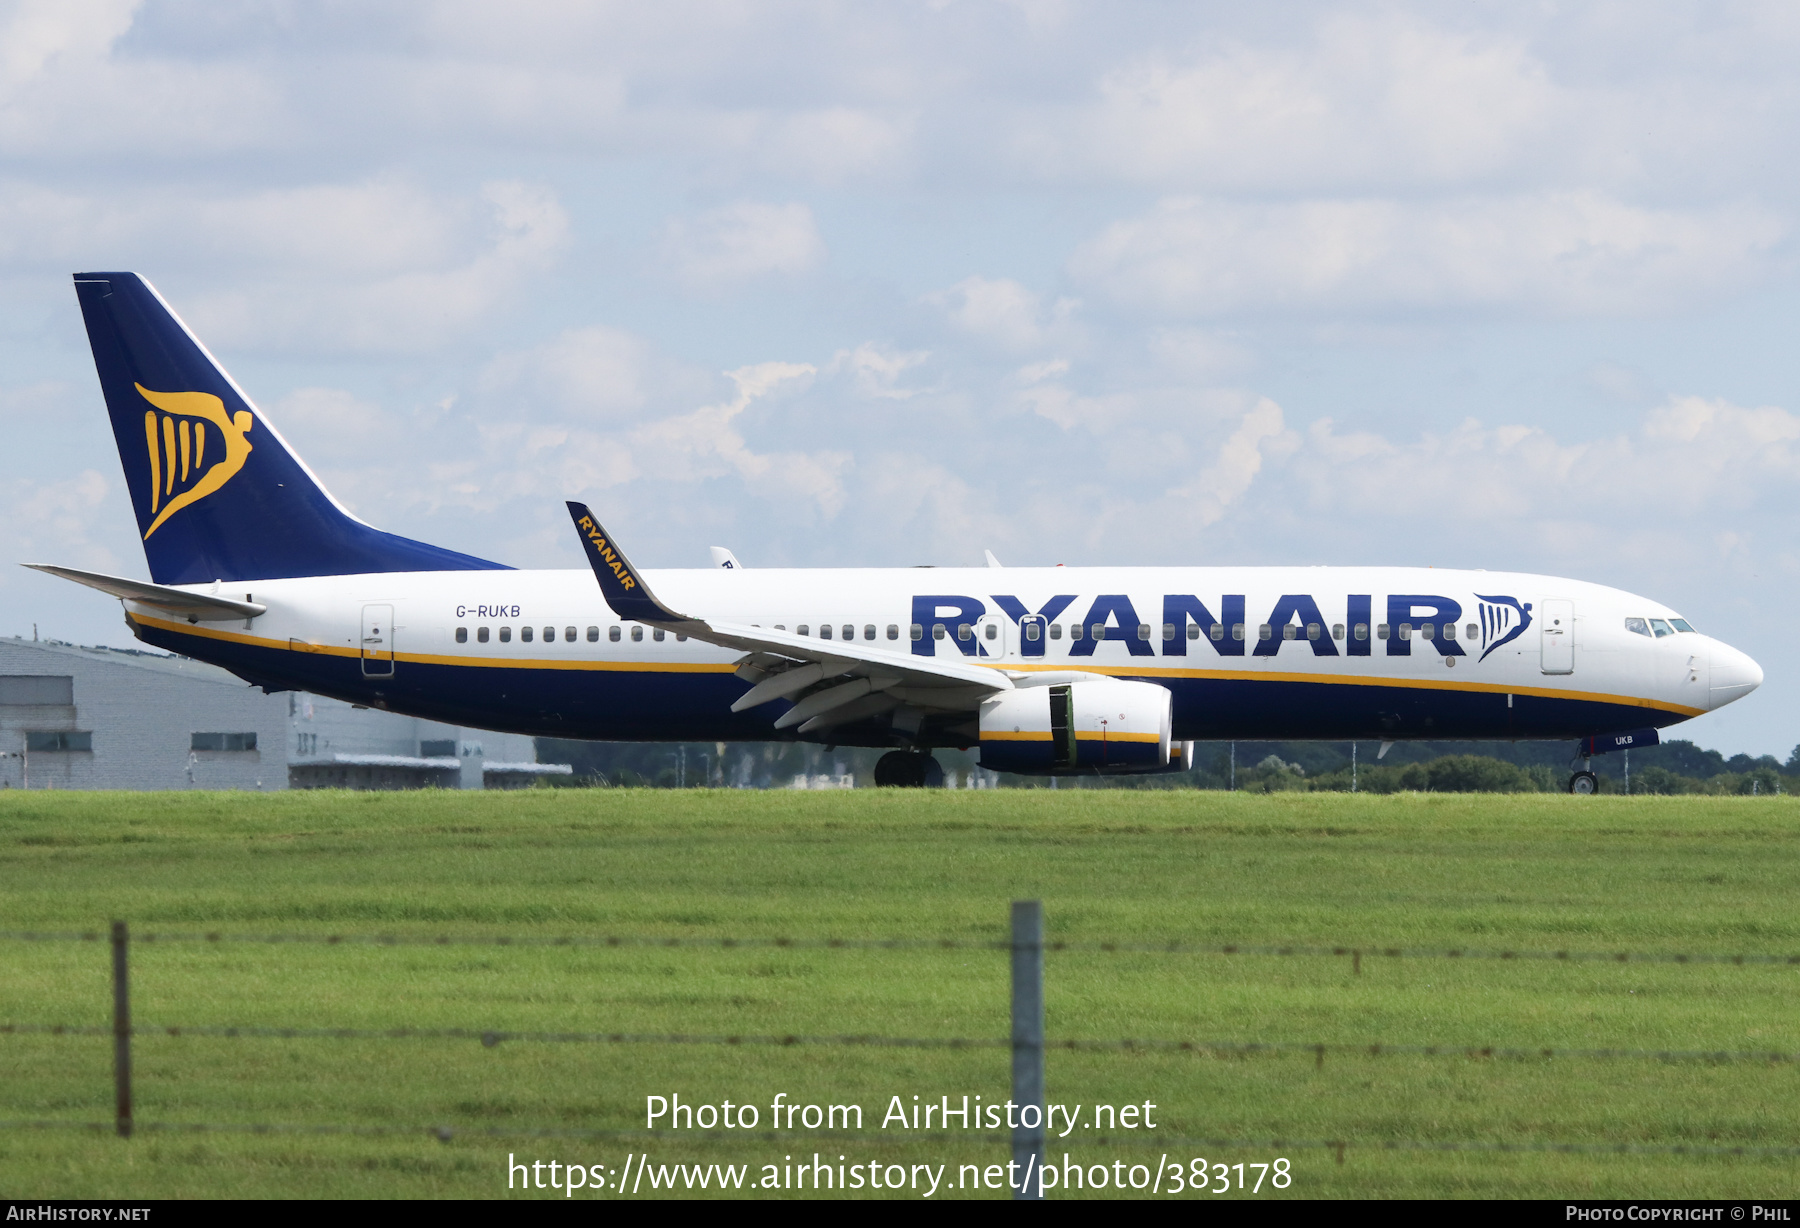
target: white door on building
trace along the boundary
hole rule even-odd
[[[1560,599],[1546,599],[1540,604],[1541,669],[1544,674],[1572,674],[1574,666],[1574,621],[1572,601]]]
[[[389,605],[367,605],[363,607],[361,641],[362,674],[372,677],[390,676],[394,673],[393,618],[393,607]]]

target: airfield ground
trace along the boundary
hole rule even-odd
[[[845,793],[571,790],[515,794],[0,794],[0,931],[98,931],[117,916],[138,932],[1003,940],[1010,899],[1042,898],[1051,940],[1602,952],[1800,954],[1800,803],[1787,799],[999,791]],[[627,1157],[760,1165],[790,1156],[860,1163],[1000,1164],[1006,1145],[977,1138],[919,1140],[878,1124],[893,1096],[1006,1098],[1005,1050],[165,1036],[136,1040],[138,1122],[456,1128],[456,1136],[254,1133],[0,1128],[0,1183],[11,1197],[506,1196],[509,1157],[620,1168]],[[1290,1161],[1292,1185],[1253,1196],[1789,1197],[1800,1159],[1778,1155],[1384,1150],[1384,1141],[1780,1148],[1800,1145],[1800,1062],[1590,1056],[1510,1057],[1109,1051],[1050,1054],[1050,1100],[1081,1105],[1155,1102],[1156,1140],[1098,1143],[1083,1129],[1049,1147],[1083,1164]],[[133,948],[134,1008],[139,1024],[1000,1038],[1008,1031],[1007,955],[993,950],[307,944],[139,942]],[[1768,964],[1447,959],[1245,955],[1080,950],[1046,956],[1049,1037],[1800,1053],[1800,966]],[[113,1110],[109,1037],[0,1033],[0,1121],[107,1123]],[[0,1024],[107,1026],[112,1016],[105,943],[0,939]],[[723,1139],[479,1136],[478,1130],[641,1131],[648,1094],[702,1103],[773,1101],[863,1105],[864,1139],[739,1132]],[[1345,1147],[1177,1145],[1173,1139],[1345,1140]]]

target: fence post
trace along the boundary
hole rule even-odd
[[[1045,1081],[1043,964],[1043,917],[1041,900],[1013,901],[1011,908],[1012,1039],[1012,1098],[1017,1116],[1012,1138],[1012,1157],[1019,1184],[1013,1191],[1014,1200],[1035,1200],[1041,1198],[1045,1127]],[[1027,1109],[1036,1124],[1026,1125]]]
[[[125,921],[113,921],[111,931],[113,963],[115,1088],[116,1096],[116,1132],[121,1137],[130,1138],[133,1128],[131,1073],[131,1027],[128,976],[128,931]]]

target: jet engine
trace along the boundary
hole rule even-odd
[[[1185,746],[1171,765],[1171,692],[1156,684],[1094,677],[1062,685],[1024,686],[995,695],[981,704],[979,721],[980,765],[991,770],[1034,775],[1092,772],[1115,774],[1154,772],[1191,767],[1191,747]]]

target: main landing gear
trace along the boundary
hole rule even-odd
[[[942,787],[944,780],[943,769],[929,752],[894,751],[882,756],[875,765],[874,780],[877,787]]]
[[[1596,774],[1591,771],[1591,757],[1577,755],[1581,767],[1573,773],[1568,782],[1568,793],[1579,795],[1590,795],[1598,792],[1598,780]],[[1575,766],[1573,760],[1570,766]]]

